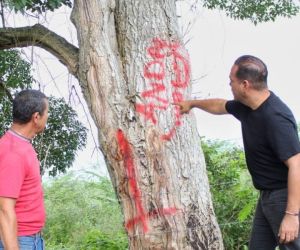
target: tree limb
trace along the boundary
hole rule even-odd
[[[4,11],[3,0],[0,0],[0,5],[1,9],[0,14],[1,12],[2,26],[4,28],[5,28],[5,24]]]
[[[32,26],[23,27],[17,28],[0,28],[0,50],[18,47],[37,46],[42,48],[46,50],[52,54],[56,57],[66,66],[72,75],[76,76],[78,67],[78,59],[79,49],[75,46],[71,44],[66,40],[62,37],[51,31],[42,25],[38,24]]]
[[[0,87],[5,93],[11,102],[13,102],[13,98],[8,88],[6,88],[5,84],[0,77]]]

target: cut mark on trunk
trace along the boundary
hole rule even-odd
[[[128,231],[132,229],[135,225],[140,224],[142,225],[142,229],[144,233],[150,232],[149,231],[148,221],[150,218],[154,218],[158,216],[168,215],[172,215],[176,213],[178,209],[174,207],[168,208],[163,208],[155,209],[149,212],[145,211],[142,203],[141,196],[142,196],[136,180],[136,175],[135,170],[134,159],[131,147],[126,137],[120,128],[117,132],[117,138],[120,154],[122,158],[126,171],[129,187],[129,194],[134,202],[137,214],[137,216],[131,219],[126,222],[125,226]]]
[[[141,97],[145,99],[145,103],[136,103],[136,111],[144,116],[146,120],[151,122],[157,126],[158,124],[158,119],[155,111],[163,111],[168,112],[168,108],[170,103],[183,101],[183,92],[188,86],[190,82],[190,66],[188,56],[180,42],[170,42],[156,38],[155,38],[147,49],[147,53],[151,58],[153,60],[145,64],[144,69],[144,76],[152,88],[146,90],[142,92]],[[161,135],[161,140],[170,140],[175,135],[177,127],[181,126],[181,115],[178,106],[172,106],[172,112],[174,117],[174,121],[172,126],[167,133]],[[172,96],[168,101],[167,96],[167,87],[172,88]],[[165,97],[161,97],[160,94],[164,94]],[[165,74],[169,71],[169,75]]]

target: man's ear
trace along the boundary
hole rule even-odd
[[[32,114],[32,121],[37,122],[37,121],[39,117],[39,112],[36,112]]]
[[[242,83],[242,84],[244,88],[245,89],[249,89],[251,87],[251,83],[247,80],[243,80]]]

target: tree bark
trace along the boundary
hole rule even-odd
[[[194,116],[190,115],[183,117],[179,115],[178,108],[171,105],[172,102],[188,98],[191,92],[189,58],[182,44],[182,38],[178,33],[175,4],[174,0],[161,0],[145,1],[133,0],[103,1],[93,0],[87,1],[77,0],[74,4],[72,19],[77,29],[79,44],[79,66],[78,77],[91,112],[99,131],[99,140],[101,149],[106,159],[109,172],[124,212],[125,225],[129,238],[130,249],[223,249],[221,234],[214,215],[206,172],[204,159],[196,129]]]
[[[220,230],[216,221],[211,200],[203,153],[193,114],[181,116],[177,107],[171,103],[190,98],[191,93],[189,57],[182,43],[183,39],[178,32],[175,0],[75,0],[72,17],[78,33],[79,50],[54,33],[39,26],[27,27],[20,29],[0,29],[0,49],[32,45],[36,45],[46,49],[59,58],[68,68],[70,72],[78,78],[91,113],[98,129],[99,144],[104,155],[111,178],[124,213],[124,223],[129,239],[129,249],[196,249],[223,250],[223,245]]]

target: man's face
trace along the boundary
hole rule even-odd
[[[243,94],[242,90],[243,86],[242,81],[236,77],[236,73],[238,69],[238,67],[237,65],[233,65],[231,69],[230,76],[229,74],[231,90],[233,94],[234,98],[234,100],[241,101],[243,100]]]
[[[43,132],[46,126],[48,118],[49,105],[48,100],[45,100],[46,104],[46,107],[42,115],[38,114],[37,117],[37,132],[36,132],[37,134]]]

